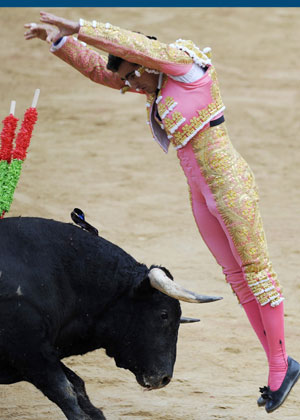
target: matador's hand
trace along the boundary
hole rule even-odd
[[[34,23],[28,23],[30,24],[25,24],[24,27],[29,29],[24,33],[24,36],[27,41],[28,40],[36,38],[38,38],[44,41],[46,41],[50,43],[55,39],[59,32],[59,30],[55,27],[51,25],[38,24]]]
[[[57,27],[59,31],[57,35],[52,39],[52,42],[56,42],[60,37],[72,35],[79,32],[80,26],[78,22],[71,21],[54,15],[47,12],[40,11],[40,18],[41,22],[48,24],[53,25]]]

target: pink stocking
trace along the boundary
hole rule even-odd
[[[260,306],[254,298],[253,300],[243,304],[242,305],[245,311],[247,316],[250,323],[261,343],[265,351],[268,360],[269,358],[269,348],[268,343],[261,316],[259,306]]]
[[[268,304],[264,306],[259,306],[260,312],[267,338],[269,350],[269,373],[268,384],[271,390],[274,391],[280,387],[284,378],[288,367],[287,356],[285,348],[284,327],[284,306],[282,301],[278,306],[272,307]]]

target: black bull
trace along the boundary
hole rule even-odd
[[[102,238],[91,234],[73,225],[39,218],[9,218],[0,220],[0,383],[9,384],[24,380],[33,384],[62,409],[67,418],[73,420],[104,419],[102,412],[91,404],[85,391],[84,382],[60,361],[65,357],[81,354],[103,347],[109,356],[114,358],[117,366],[128,369],[134,373],[139,384],[150,389],[165,386],[171,379],[176,356],[176,345],[181,313],[178,294],[185,291],[186,295],[182,300],[201,302],[212,301],[218,299],[194,294],[183,289],[170,279],[171,275],[166,269],[153,267],[149,269],[117,246]],[[176,285],[175,296],[169,291],[171,283]],[[166,279],[168,289],[161,294],[161,290]]]

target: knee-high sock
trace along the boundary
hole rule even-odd
[[[269,353],[269,373],[268,384],[271,390],[274,391],[280,387],[284,378],[288,367],[287,356],[285,347],[284,324],[284,306],[282,301],[278,306],[272,307],[269,305],[259,306],[259,308],[268,343]]]
[[[253,300],[243,304],[242,305],[245,311],[249,321],[251,325],[262,345],[265,351],[268,361],[269,359],[269,348],[266,334],[262,320],[259,306],[260,306],[254,298]]]
[[[240,282],[232,280],[230,283],[233,289],[237,295],[246,313],[249,320],[261,343],[266,353],[268,359],[269,369],[268,385],[272,391],[276,391],[281,385],[286,373],[288,364],[285,346],[284,321],[284,306],[282,301],[278,306],[273,307],[269,304],[262,306],[255,299],[249,300],[245,299],[248,290],[246,282]]]

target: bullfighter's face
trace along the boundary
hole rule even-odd
[[[122,61],[119,68],[117,73],[118,73],[122,80],[127,81],[133,89],[137,89],[145,92],[150,94],[155,93],[157,88],[159,75],[155,73],[149,73],[146,71],[142,72],[138,77],[135,71],[139,69],[139,65],[131,63],[126,61]]]

